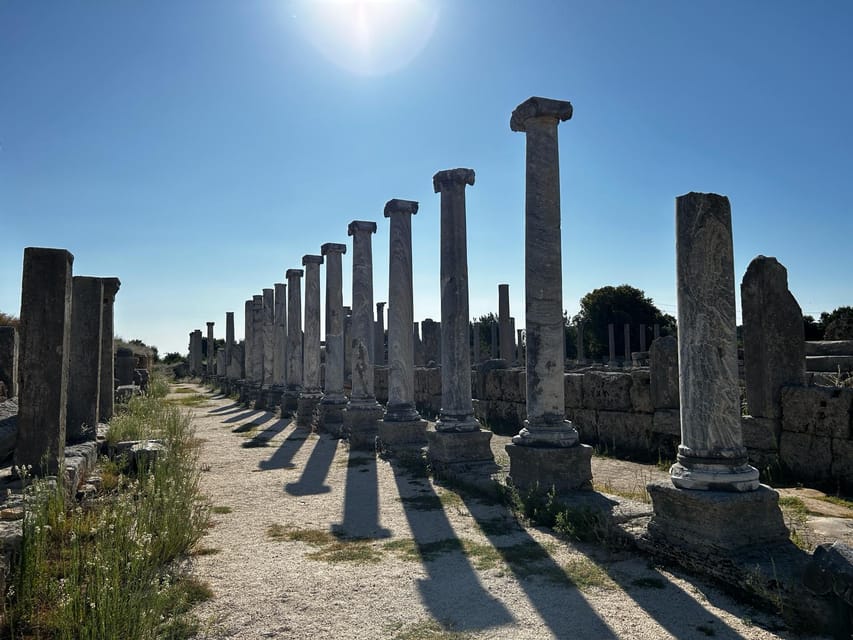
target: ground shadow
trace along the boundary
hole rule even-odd
[[[296,454],[310,435],[310,430],[296,426],[286,437],[269,459],[258,462],[258,469],[265,471],[271,470],[295,468],[291,461]],[[279,421],[283,424],[281,431],[292,421],[286,418]]]
[[[331,487],[324,483],[337,451],[339,440],[332,438],[326,434],[320,434],[316,440],[299,480],[285,485],[285,492],[291,495],[298,496],[313,495],[331,492]]]
[[[276,435],[285,429],[289,421],[279,419],[275,422],[263,430],[255,434],[240,445],[245,448],[262,447],[267,445],[272,439]],[[250,425],[258,425],[258,421],[253,421]]]
[[[258,424],[262,424],[274,418],[275,414],[274,413],[261,410],[248,410],[240,414],[232,416],[222,421],[222,422],[227,424],[244,421],[250,419]]]
[[[391,463],[399,496],[404,506],[404,511],[414,538],[414,542],[428,577],[418,580],[418,588],[423,602],[434,618],[446,628],[458,631],[486,629],[513,622],[514,618],[501,602],[484,589],[477,575],[428,478],[418,478],[409,465],[393,459]]]
[[[344,491],[343,520],[340,524],[332,524],[332,533],[340,538],[353,539],[377,539],[390,537],[391,532],[380,525],[379,517],[379,503],[377,469],[375,453],[350,449],[348,454],[346,480]]]
[[[226,414],[235,413],[243,409],[243,405],[238,402],[234,402],[234,403],[215,408],[208,411],[209,414],[214,414],[221,415]]]

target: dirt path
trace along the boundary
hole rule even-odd
[[[400,639],[451,638],[540,639],[545,638],[634,639],[691,638],[792,638],[778,619],[737,603],[706,583],[655,567],[644,557],[583,544],[569,545],[543,530],[521,527],[503,506],[447,490],[414,471],[365,454],[350,454],[345,443],[299,430],[268,412],[247,410],[226,399],[206,394],[207,398],[193,409],[198,437],[202,440],[203,490],[215,508],[214,523],[193,560],[193,573],[211,586],[216,596],[195,610],[203,623],[202,638],[395,638]]]

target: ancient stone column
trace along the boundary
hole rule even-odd
[[[678,461],[671,469],[672,482],[677,487],[687,489],[748,491],[758,489],[758,471],[747,464],[747,454],[742,442],[740,396],[738,377],[731,214],[728,198],[714,194],[689,193],[676,199],[676,233],[679,369],[682,443],[679,447]]]
[[[623,368],[630,368],[632,364],[631,352],[630,339],[630,324],[625,323],[623,328],[624,344],[624,353]]]
[[[498,307],[499,343],[500,358],[506,361],[508,365],[511,365],[514,359],[512,352],[513,343],[512,330],[510,323],[509,284],[498,284],[498,291],[499,296]]]
[[[252,299],[245,301],[244,310],[244,374],[247,379],[251,379],[252,375],[252,368],[251,364],[252,360],[251,350],[254,343],[253,328],[254,328],[253,317],[254,304]]]
[[[385,302],[376,302],[376,309],[375,331],[374,342],[374,361],[375,365],[385,365],[385,335],[384,312]]]
[[[207,351],[206,374],[208,378],[212,377],[215,373],[215,351],[214,328],[214,322],[206,322],[207,330]]]
[[[32,466],[30,474],[38,476],[53,475],[64,471],[64,451],[66,436],[68,361],[71,324],[73,255],[66,250],[28,247],[24,252],[20,319],[18,432],[13,464]]]
[[[382,416],[382,407],[377,403],[374,393],[374,375],[372,358],[374,353],[373,283],[372,234],[376,232],[376,223],[368,221],[352,221],[348,227],[348,235],[353,236],[352,299],[352,330],[351,341],[352,363],[352,392],[344,414],[345,430],[348,436],[351,448],[361,449],[373,447],[378,430],[378,422]]]
[[[639,348],[640,352],[647,352],[646,345],[647,347],[646,336],[646,325],[641,323],[639,326]]]
[[[481,362],[481,355],[480,350],[481,346],[480,341],[480,323],[475,321],[472,325],[472,360],[475,366]]]
[[[100,375],[103,316],[103,283],[100,278],[76,276],[72,280],[72,307],[66,431],[66,442],[71,443],[96,439],[99,416]]]
[[[786,385],[803,385],[805,380],[805,343],[803,319],[801,308],[788,288],[787,269],[774,258],[760,255],[749,264],[741,285],[741,296],[743,320],[743,340],[747,409],[753,417],[777,420],[782,416],[781,397],[781,388]]]
[[[607,366],[611,367],[618,367],[619,364],[616,358],[615,327],[613,323],[608,323],[608,332],[609,354]]]
[[[101,355],[99,403],[99,422],[108,423],[112,418],[114,411],[114,308],[115,298],[120,287],[120,280],[116,277],[102,278],[104,296],[102,309],[103,313]],[[199,374],[201,374],[201,364],[199,360]]]
[[[470,355],[468,342],[469,304],[465,187],[474,184],[475,176],[473,169],[458,168],[437,172],[433,178],[434,191],[440,194],[441,263],[440,267],[441,287],[441,358],[442,404],[435,430],[428,431],[428,454],[432,464],[438,467],[462,463],[492,461],[493,457],[489,444],[492,433],[481,429],[473,413]]]
[[[221,375],[227,375],[227,370],[231,363],[232,355],[232,351],[234,343],[234,312],[226,312],[226,335],[224,348],[225,366],[225,371],[221,372]]]
[[[342,257],[347,248],[345,244],[326,243],[321,246],[321,254],[325,257],[326,271],[325,331],[326,350],[324,392],[320,407],[318,426],[336,437],[342,436],[343,422],[343,409],[348,401],[344,395],[344,363],[345,359]]]
[[[580,321],[576,324],[577,328],[577,338],[576,342],[577,346],[577,360],[578,364],[586,364],[586,361],[584,349],[584,322]]]
[[[263,294],[253,296],[252,315],[252,336],[253,340],[252,349],[252,376],[253,384],[257,389],[257,400],[261,400],[261,391],[263,380],[264,354],[264,305]]]
[[[511,116],[510,129],[526,133],[525,267],[527,420],[524,427],[506,448],[510,456],[510,477],[519,488],[548,490],[552,486],[558,491],[591,487],[590,447],[578,446],[578,432],[565,418],[564,363],[565,356],[562,293],[561,220],[557,125],[572,116],[572,106],[569,102],[533,97],[518,106]]]
[[[11,326],[2,326],[0,329],[0,380],[5,388],[5,394],[7,398],[17,397],[18,381],[18,334],[16,328]]]
[[[388,351],[389,367],[388,402],[383,422],[379,425],[379,441],[392,451],[419,447],[426,443],[426,422],[421,419],[414,402],[414,335],[411,329],[413,325],[413,293],[412,216],[418,212],[418,202],[393,199],[385,204],[384,216],[390,219],[389,242],[389,278]]]
[[[286,274],[288,293],[288,326],[287,339],[286,386],[282,401],[281,416],[295,416],[298,407],[298,399],[303,385],[303,347],[301,279],[305,273],[302,269],[287,269]]]
[[[352,350],[351,345],[352,323],[352,310],[350,306],[343,306],[343,331],[344,353],[344,376],[345,382],[351,383],[352,367]]]
[[[510,317],[510,334],[512,338],[510,351],[511,349],[512,356],[511,360],[507,364],[512,367],[517,361],[517,345],[515,339],[516,336],[515,319],[514,317]]]
[[[305,268],[305,315],[303,345],[303,384],[298,398],[296,419],[297,425],[309,427],[314,424],[317,407],[322,398],[320,378],[320,266],[323,262],[323,257],[319,255],[304,255],[301,262]]]
[[[273,382],[274,349],[275,331],[275,292],[273,288],[263,288],[263,348],[264,352],[262,384],[264,388],[269,388]]]
[[[202,368],[202,331],[197,329],[190,333],[190,368],[192,376],[198,376],[203,375]],[[114,368],[110,367],[111,374],[114,378]],[[102,380],[105,375],[103,371],[103,361],[102,364]]]
[[[134,371],[136,358],[132,350],[127,348],[118,348],[115,352],[115,374],[118,387],[127,386],[134,384]]]
[[[283,283],[274,283],[274,298],[275,302],[274,317],[273,362],[269,407],[275,407],[280,406],[286,383],[287,330],[287,285]]]

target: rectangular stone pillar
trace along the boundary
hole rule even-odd
[[[103,316],[103,283],[100,278],[75,276],[72,281],[72,308],[66,434],[66,442],[71,443],[96,439],[99,416],[100,377]]]
[[[512,330],[510,324],[509,284],[498,284],[499,299],[498,303],[499,345],[500,358],[506,361],[508,365],[512,365],[513,359],[512,349],[513,343]]]
[[[11,398],[17,396],[18,382],[18,333],[15,327],[9,326],[4,326],[0,328],[0,381],[5,387],[5,393],[6,397]]]
[[[99,407],[99,422],[108,423],[112,418],[114,411],[115,372],[114,367],[114,304],[116,296],[121,284],[119,279],[115,277],[102,278],[104,295],[103,308],[100,378]]]
[[[18,435],[14,457],[14,465],[32,467],[31,474],[41,476],[63,473],[67,412],[68,359],[70,344],[72,297],[72,275],[73,255],[66,250],[28,247],[24,252],[20,321]]]

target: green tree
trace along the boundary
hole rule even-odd
[[[847,306],[841,306],[829,313],[821,313],[821,321],[824,331],[823,340],[848,340],[853,339],[853,307]]]
[[[660,324],[661,335],[674,335],[676,331],[676,321],[673,316],[663,313],[643,291],[626,284],[617,287],[607,286],[596,289],[586,294],[580,301],[581,310],[573,319],[575,323],[584,321],[585,352],[591,357],[601,357],[609,353],[608,324],[614,324],[615,332],[616,353],[621,356],[625,351],[623,325],[628,323],[631,327],[631,351],[638,351],[640,346],[639,331],[639,324],[646,324],[646,346],[650,344],[654,324]]]
[[[12,326],[18,328],[19,324],[19,320],[15,315],[5,313],[0,310],[0,326]]]
[[[489,312],[488,314],[482,315],[475,319],[474,322],[479,322],[479,337],[481,358],[485,360],[489,358],[491,347],[492,325],[498,327],[498,318],[495,313]]]

